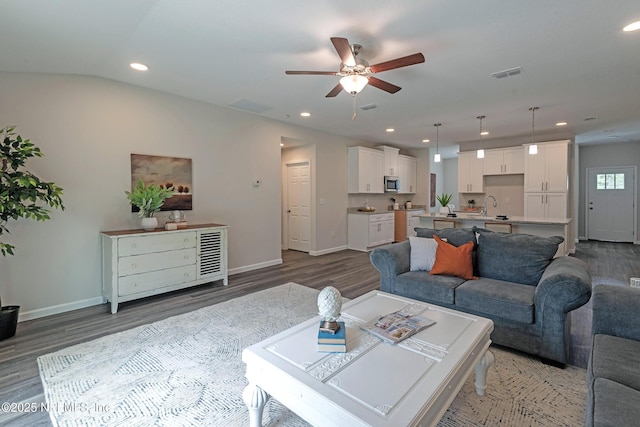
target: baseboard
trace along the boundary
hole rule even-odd
[[[92,306],[103,304],[104,301],[102,296],[100,296],[84,300],[67,303],[39,309],[24,312],[20,310],[19,317],[19,322],[30,320],[62,313]]]
[[[310,250],[309,255],[314,256],[318,256],[341,251],[348,249],[346,245],[345,245],[337,247],[331,248],[330,248],[319,251],[311,251]]]
[[[101,296],[84,300],[72,302],[30,311],[20,311],[19,316],[19,322],[31,320],[44,317],[80,309],[105,303],[105,299]],[[255,270],[275,265],[282,264],[283,260],[281,258],[273,260],[246,266],[235,268],[228,271],[229,275]]]
[[[271,266],[282,264],[283,262],[282,258],[277,259],[260,263],[234,268],[229,270],[228,273],[230,276],[236,274],[255,270]]]

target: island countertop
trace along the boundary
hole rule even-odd
[[[424,213],[416,216],[426,219],[445,219],[453,221],[457,223],[469,222],[473,221],[478,222],[501,222],[513,224],[528,224],[551,225],[557,225],[564,226],[570,224],[573,218],[541,218],[537,217],[509,216],[506,220],[500,219],[493,215],[487,215],[458,213],[456,217],[450,217],[444,214],[436,213]]]

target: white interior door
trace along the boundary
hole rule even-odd
[[[310,167],[308,162],[287,165],[287,185],[288,245],[288,249],[306,252],[310,252],[311,219],[310,221],[311,203],[311,198]]]
[[[636,186],[635,167],[612,167],[610,168],[591,168],[587,169],[588,192],[586,212],[588,233],[588,239],[610,241],[631,242],[635,241],[636,195]]]

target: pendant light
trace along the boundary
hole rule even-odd
[[[436,152],[434,156],[434,162],[436,162],[436,163],[441,161],[441,157],[439,153],[439,127],[443,124],[439,123],[434,124],[434,125],[436,128]]]
[[[533,155],[537,154],[538,150],[537,149],[537,144],[534,143],[534,131],[535,115],[535,111],[539,109],[539,107],[532,107],[528,110],[532,112],[532,120],[531,141],[531,145],[529,145],[529,149],[528,154]]]
[[[485,157],[485,153],[483,147],[482,141],[483,131],[482,125],[483,119],[487,116],[481,115],[476,117],[480,122],[480,147],[477,151],[477,158],[481,159]]]

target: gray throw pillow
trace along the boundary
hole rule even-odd
[[[552,260],[559,246],[565,239],[560,236],[545,237],[523,234],[489,233],[481,233],[478,238],[477,253],[477,268],[479,276],[489,278],[536,286],[545,270]]]
[[[425,228],[421,227],[415,227],[414,230],[416,231],[417,237],[429,238],[433,238],[433,236],[436,232],[436,230],[434,229]]]
[[[457,247],[458,247],[470,241],[474,243],[474,247],[477,242],[475,233],[473,229],[467,228],[445,228],[447,229],[438,230],[436,233],[439,237],[447,239],[447,242]]]

